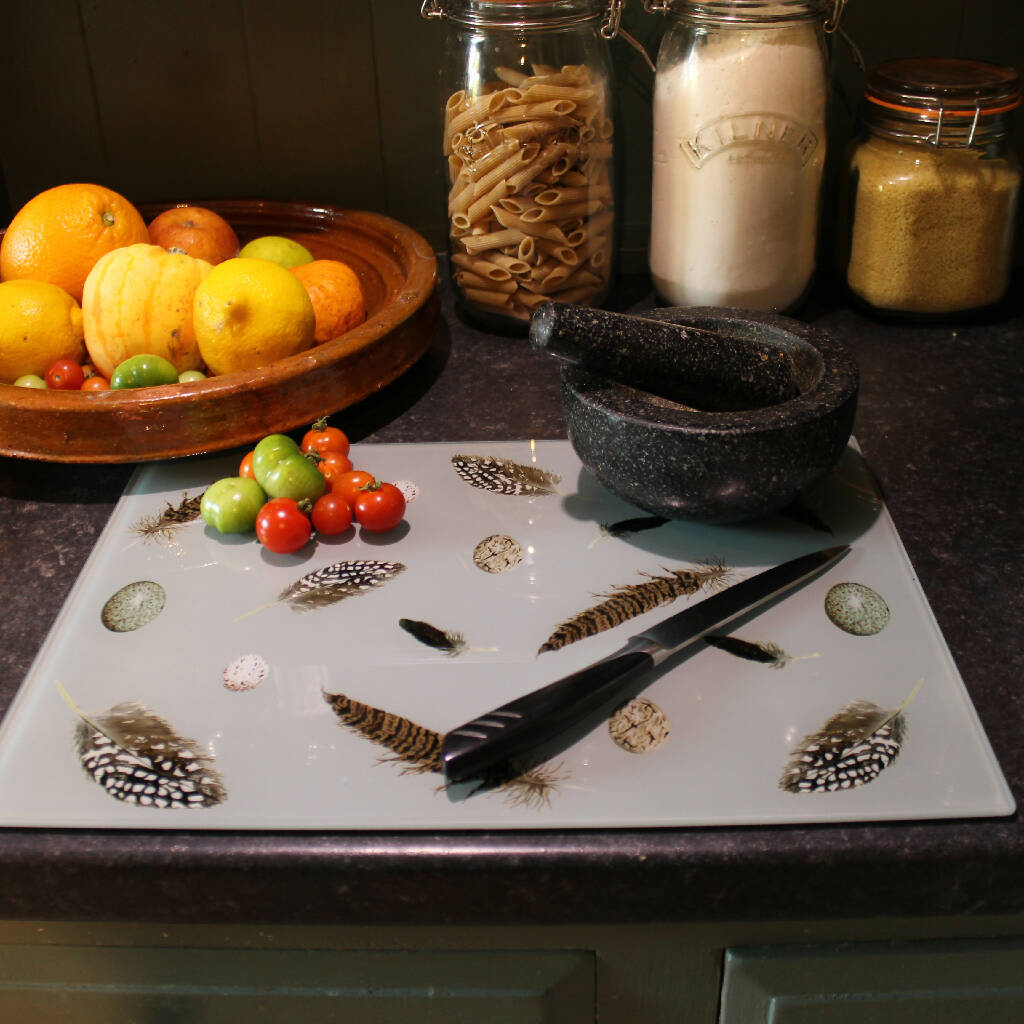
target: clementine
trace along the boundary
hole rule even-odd
[[[312,302],[316,324],[314,337],[317,344],[321,344],[345,333],[364,321],[366,317],[365,301],[358,275],[341,260],[321,259],[291,268],[291,272],[302,282]]]
[[[184,205],[165,210],[154,218],[149,225],[149,238],[152,243],[171,251],[179,251],[214,265],[239,254],[239,241],[236,233],[227,220],[214,211],[204,207]]]
[[[56,186],[33,197],[15,214],[0,244],[0,280],[28,279],[46,281],[61,287],[80,303],[85,279],[99,258],[115,248],[150,240],[145,222],[135,206],[117,192],[97,184],[76,183]]]

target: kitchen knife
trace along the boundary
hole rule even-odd
[[[448,784],[483,777],[562,734],[633,685],[637,677],[704,636],[792,591],[833,565],[849,552],[849,546],[838,546],[803,555],[743,580],[675,614],[630,639],[621,649],[593,664],[455,728],[445,735],[442,747],[443,773]]]

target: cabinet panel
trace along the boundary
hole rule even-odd
[[[726,954],[720,1024],[867,1024],[898,1021],[902,1024],[960,1024],[973,1018],[992,1024],[1017,1024],[1024,1019],[1024,942],[925,942],[906,944],[871,944],[821,948],[781,947],[728,950]]]
[[[298,950],[276,951],[84,947],[0,946],[0,1020],[51,1024],[74,1019],[77,1024],[123,1024],[154,1021],[163,1024],[294,1024],[320,1024],[357,1020],[362,1024],[448,1024],[452,1021],[488,1020],[488,1024],[570,1024],[595,1020],[595,973],[593,953],[580,951],[530,952],[346,951]]]

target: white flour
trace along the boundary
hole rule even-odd
[[[686,59],[657,73],[653,117],[654,139],[650,265],[655,285],[662,298],[675,305],[720,305],[762,310],[784,310],[800,298],[814,269],[825,139],[826,75],[824,57],[814,23],[802,23],[781,29],[735,28],[711,33]]]

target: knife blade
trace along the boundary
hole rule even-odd
[[[446,782],[455,783],[480,778],[558,737],[634,684],[640,676],[705,635],[795,590],[836,563],[850,551],[849,546],[841,545],[803,555],[735,583],[630,638],[623,647],[595,663],[488,712],[446,733],[442,745],[442,764]]]

